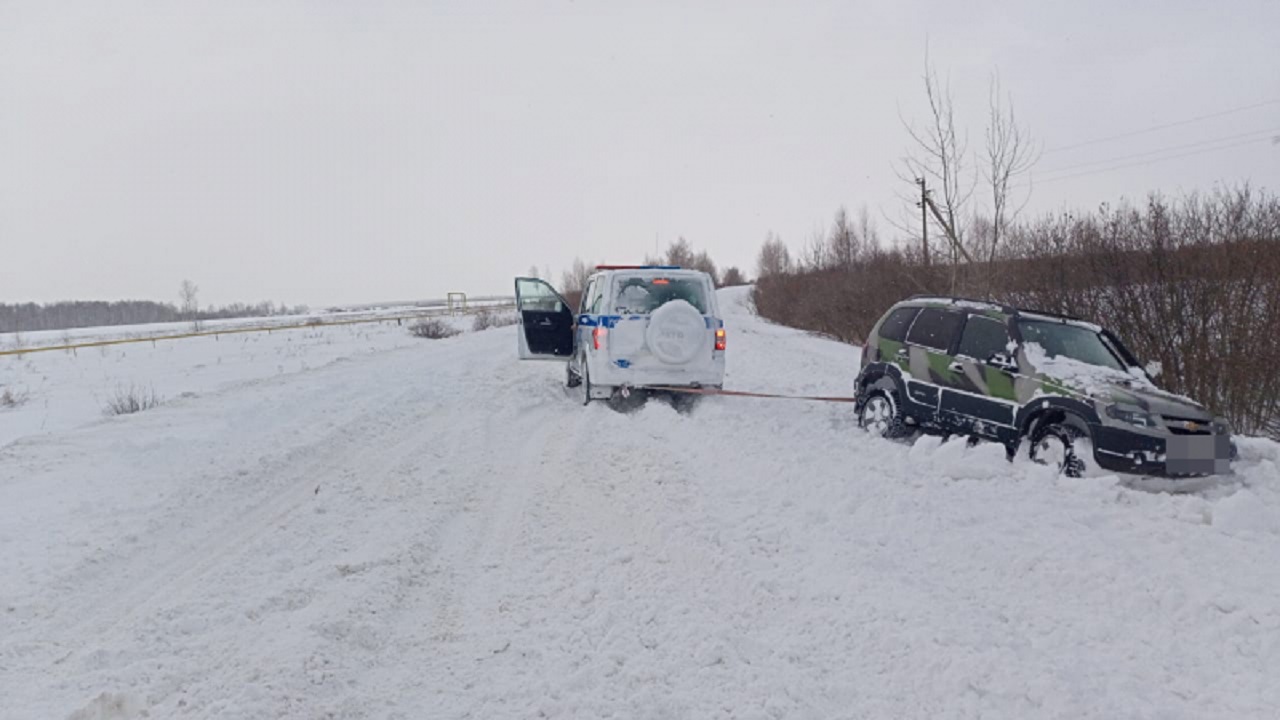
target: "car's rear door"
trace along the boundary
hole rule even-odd
[[[574,347],[574,315],[568,304],[551,285],[541,279],[520,277],[515,279],[516,300],[520,323],[518,338],[518,350],[520,359],[566,359],[572,354]]]
[[[999,367],[991,361],[999,354],[1009,354],[1010,338],[1007,321],[972,312],[965,322],[950,370],[949,385],[942,390],[941,411],[947,421],[987,436],[999,436],[1001,429],[1013,428],[1017,408],[1013,371]]]
[[[948,308],[926,307],[920,311],[907,334],[908,358],[907,400],[926,407],[936,414],[940,406],[942,388],[951,385],[958,370],[953,367],[952,349],[964,320],[963,313]]]
[[[712,364],[717,320],[709,314],[715,292],[704,274],[658,271],[615,274],[608,304],[615,314],[605,320],[611,324],[607,342],[609,362],[639,372],[652,369],[694,371]]]

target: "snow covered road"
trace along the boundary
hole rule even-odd
[[[1141,492],[1107,478],[1067,481],[1031,464],[1005,462],[1000,448],[924,439],[909,447],[858,434],[849,405],[709,397],[689,416],[656,401],[628,416],[569,400],[558,363],[517,363],[513,327],[370,354],[179,400],[148,412],[21,440],[0,448],[0,717],[7,718],[780,718],[982,717],[1273,718],[1280,714],[1280,445],[1246,441],[1237,479],[1188,496]],[[858,350],[762,322],[749,313],[738,290],[729,292],[729,387],[813,394],[849,394]]]

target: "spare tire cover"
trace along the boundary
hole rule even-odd
[[[673,300],[662,305],[651,314],[646,332],[646,344],[655,357],[665,363],[678,365],[687,363],[708,348],[706,324],[702,314],[685,300]]]

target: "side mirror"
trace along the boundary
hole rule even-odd
[[[987,364],[1000,370],[1007,372],[1015,372],[1017,369],[1017,363],[1010,355],[1004,352],[996,352],[987,360]]]

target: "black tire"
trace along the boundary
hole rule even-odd
[[[702,396],[694,393],[672,393],[670,397],[671,405],[678,413],[685,414],[691,413],[698,404]]]
[[[858,417],[858,425],[869,432],[887,439],[905,438],[911,432],[905,425],[900,402],[896,391],[878,389],[872,391],[860,410]]]
[[[633,390],[625,396],[619,389],[615,388],[613,393],[607,401],[607,405],[612,409],[617,412],[625,414],[637,411],[646,405],[648,398],[648,392],[641,390]]]
[[[1034,462],[1046,465],[1057,465],[1059,472],[1067,477],[1080,478],[1084,476],[1091,458],[1080,457],[1080,439],[1085,437],[1086,433],[1074,425],[1060,422],[1052,422],[1037,426],[1030,439],[1029,457]]]

